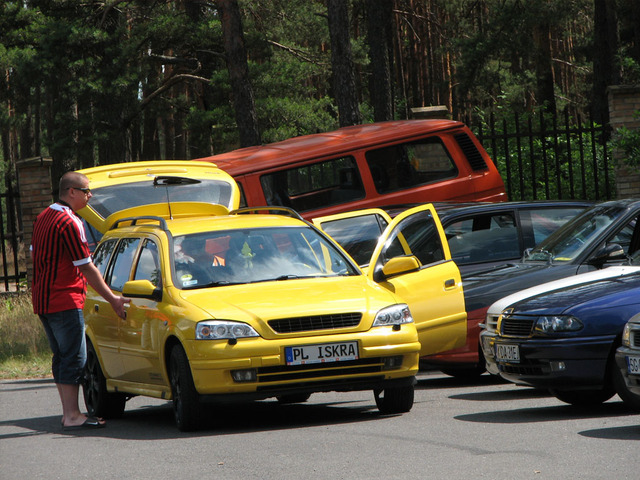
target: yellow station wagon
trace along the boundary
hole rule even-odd
[[[400,255],[385,261],[375,279],[366,276],[340,246],[312,225],[284,208],[279,214],[241,210],[229,212],[237,198],[233,183],[229,194],[208,197],[209,203],[197,202],[198,194],[187,194],[189,188],[201,185],[202,180],[186,171],[168,172],[142,163],[112,166],[116,176],[105,166],[81,171],[89,177],[95,204],[79,213],[103,235],[94,253],[94,261],[112,290],[133,298],[124,321],[116,316],[108,304],[89,288],[85,308],[88,356],[84,399],[90,414],[108,417],[122,415],[127,399],[138,394],[172,400],[177,426],[184,431],[196,428],[208,401],[230,401],[275,398],[283,402],[305,401],[313,392],[371,390],[381,413],[401,413],[411,410],[421,347],[417,331],[424,332],[426,315],[414,323],[411,309],[428,312],[428,297],[441,292],[424,290],[425,298],[409,284],[429,274],[409,248],[441,234],[427,205],[404,213],[380,250],[380,259]],[[445,335],[445,320],[434,323],[434,338],[449,345],[465,339],[455,328]],[[441,313],[442,303],[435,298],[432,309]],[[110,208],[112,201],[127,208]],[[455,309],[465,312],[462,301]],[[128,178],[131,188],[121,179]],[[404,294],[413,305],[408,307]],[[216,186],[222,192],[227,186]]]

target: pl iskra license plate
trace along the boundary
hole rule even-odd
[[[496,355],[497,361],[502,362],[514,362],[516,363],[520,361],[520,356],[519,349],[518,345],[504,344],[496,344]]]
[[[627,359],[628,371],[629,374],[640,375],[640,357],[631,356],[627,356],[626,359]]]
[[[292,365],[310,364],[319,363],[338,362],[358,359],[359,355],[357,341],[347,342],[309,345],[288,347],[285,348],[286,365]]]

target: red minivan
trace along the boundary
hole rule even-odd
[[[444,119],[426,120],[400,120],[351,126],[329,132],[296,137],[280,142],[237,150],[196,160],[212,162],[235,178],[242,190],[241,206],[279,205],[291,207],[308,219],[367,207],[422,203],[446,200],[461,201],[506,201],[507,197],[502,179],[490,157],[469,128],[462,123]]]

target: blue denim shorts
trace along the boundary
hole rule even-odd
[[[39,316],[46,332],[53,355],[52,362],[52,371],[55,383],[64,384],[82,384],[83,372],[86,361],[86,347],[84,318],[81,309],[72,309],[64,311]]]

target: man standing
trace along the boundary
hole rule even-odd
[[[113,294],[92,262],[82,220],[74,213],[86,206],[91,196],[88,177],[76,172],[67,172],[61,177],[59,185],[59,200],[40,213],[35,221],[32,240],[33,276],[32,297],[34,312],[39,315],[46,332],[53,353],[52,371],[61,401],[63,410],[62,425],[64,429],[83,428],[100,428],[105,426],[104,420],[86,416],[80,412],[78,399],[86,358],[85,326],[82,310],[86,296],[86,286],[87,282],[108,301],[120,317],[125,317],[125,304],[131,299]]]

